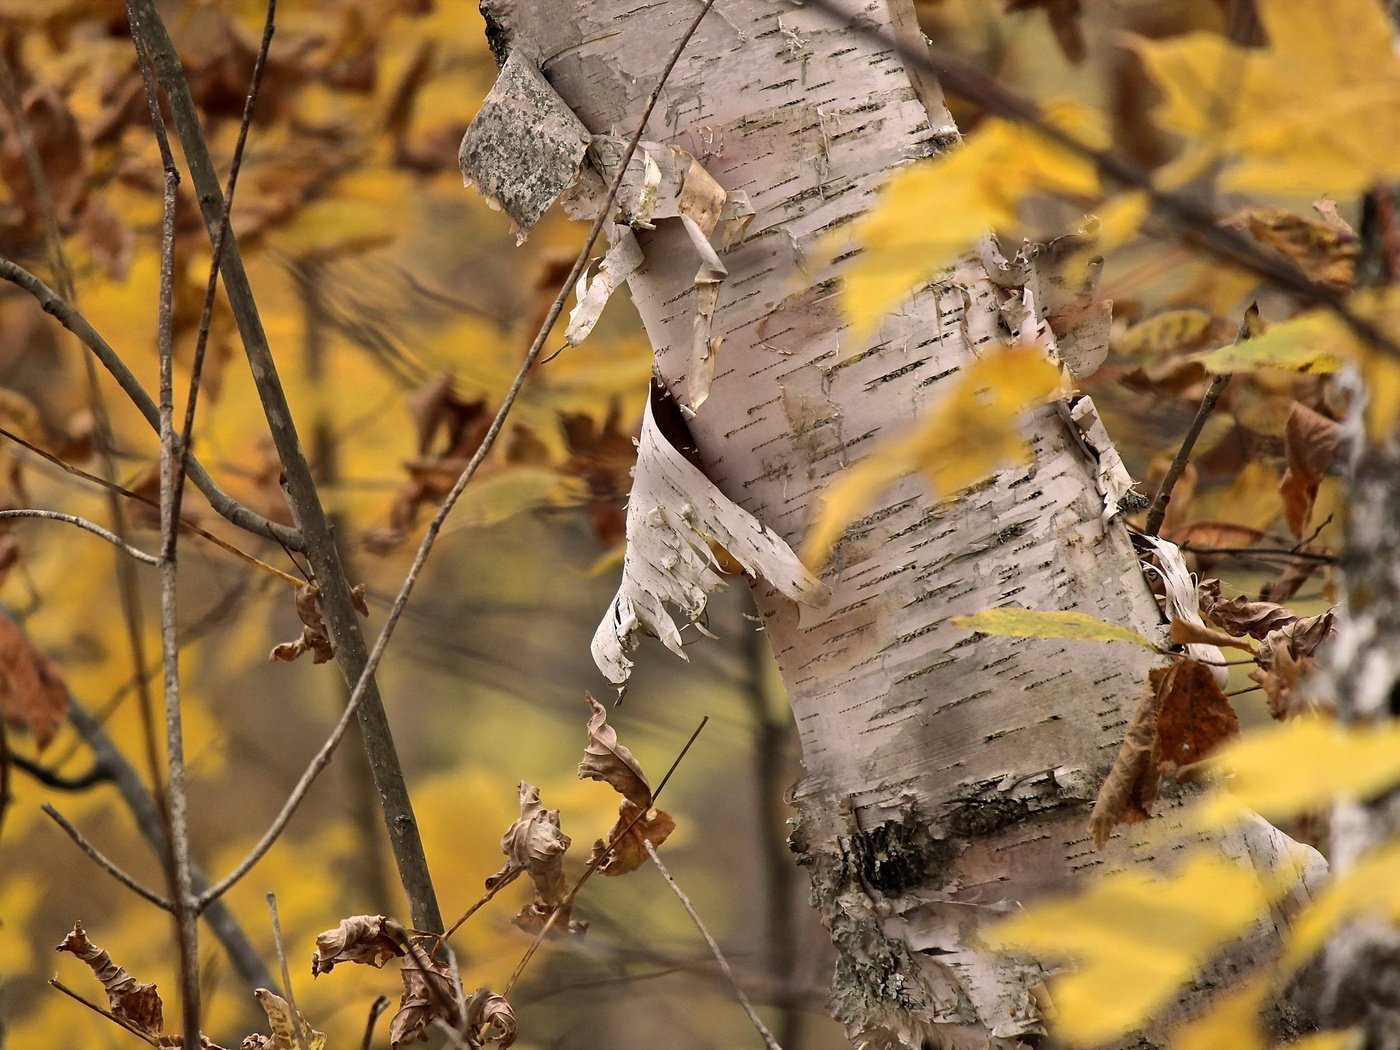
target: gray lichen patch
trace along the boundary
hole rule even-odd
[[[518,49],[511,52],[486,100],[466,131],[459,152],[459,164],[467,184],[474,184],[491,205],[505,211],[511,218],[519,243],[559,196],[576,181],[590,140],[589,131],[533,64]]]

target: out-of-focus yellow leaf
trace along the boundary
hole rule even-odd
[[[1165,97],[1155,114],[1160,127],[1180,134],[1189,146],[1165,176],[1174,184],[1201,172],[1211,163],[1223,161],[1222,185],[1238,191],[1316,196],[1322,192],[1345,194],[1361,191],[1375,179],[1400,177],[1400,157],[1389,145],[1400,133],[1400,62],[1390,46],[1394,30],[1377,0],[1335,0],[1326,4],[1301,4],[1293,0],[1259,0],[1257,7],[1269,48],[1238,48],[1216,33],[1199,32],[1159,41],[1138,39],[1132,44]]]
[[[1087,614],[1069,611],[1038,611],[1015,608],[997,608],[952,618],[951,623],[962,628],[983,633],[1022,637],[1057,638],[1102,641],[1125,641],[1155,650],[1159,647],[1146,637],[1130,629],[1103,621]]]
[[[1275,323],[1258,336],[1203,355],[1198,359],[1208,370],[1220,374],[1273,368],[1308,373],[1331,373],[1350,360],[1358,363],[1367,387],[1366,420],[1368,434],[1377,441],[1387,435],[1400,417],[1400,361],[1363,343],[1344,321],[1329,310],[1317,307],[1285,322]],[[1371,324],[1393,342],[1400,343],[1400,289],[1386,288],[1361,291],[1348,298],[1348,307],[1355,316]]]
[[[887,183],[876,206],[847,229],[823,242],[828,258],[859,244],[862,252],[844,271],[843,306],[852,323],[852,334],[857,343],[865,339],[878,320],[919,283],[945,267],[983,235],[993,230],[1010,233],[1017,228],[1017,206],[1028,196],[1039,193],[1092,197],[1100,190],[1094,167],[1022,125],[991,118],[964,144],[937,158],[903,169]],[[1103,146],[1106,137],[1100,121],[1092,112],[1068,103],[1047,107],[1046,119],[1084,141]],[[927,221],[910,219],[926,215]]]
[[[1008,464],[1028,460],[1029,451],[1018,427],[1023,412],[1064,393],[1062,371],[1039,348],[1016,346],[985,355],[965,367],[945,397],[927,410],[924,420],[905,433],[885,441],[857,463],[838,474],[823,494],[820,512],[807,537],[803,550],[804,560],[813,567],[824,562],[837,538],[894,482],[917,471],[927,477],[935,497],[943,500]]]
[[[1195,309],[1165,311],[1130,326],[1116,342],[1118,350],[1128,354],[1159,354],[1187,347],[1199,347],[1211,326],[1213,317],[1206,311]]]
[[[1251,732],[1209,761],[1217,770],[1228,775],[1227,791],[1217,792],[1194,809],[1204,823],[1236,818],[1242,810],[1252,810],[1270,820],[1286,819],[1323,806],[1339,798],[1366,799],[1400,781],[1400,724],[1393,721],[1371,726],[1345,726],[1319,718],[1302,717]]]
[[[557,508],[577,506],[588,500],[588,489],[585,481],[542,468],[520,467],[473,481],[467,488],[444,529],[447,533],[463,528],[488,526],[500,523],[520,513],[552,507]]]
[[[1273,990],[1265,975],[1257,975],[1245,983],[1222,994],[1211,1003],[1205,1013],[1181,1025],[1173,1031],[1170,1042],[1171,1050],[1249,1050],[1264,1050],[1265,1045],[1259,1028],[1258,1014],[1266,996]]]
[[[991,928],[984,938],[993,948],[1075,960],[1076,969],[1051,981],[1051,993],[1057,1009],[1057,1034],[1069,1044],[1090,1045],[1124,1035],[1147,1021],[1222,946],[1247,931],[1269,904],[1269,894],[1253,872],[1213,851],[1202,849],[1192,852],[1170,877],[1155,879],[1133,869],[1096,879],[1080,897],[1042,902]]]
[[[1360,916],[1372,916],[1393,922],[1400,918],[1400,842],[1392,841],[1363,856],[1355,865],[1328,883],[1312,904],[1297,917],[1290,931],[1283,963],[1291,969],[1301,967],[1319,950],[1337,927]]]

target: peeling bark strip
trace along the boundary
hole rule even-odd
[[[916,478],[896,485],[842,540],[826,577],[833,599],[799,616],[793,577],[754,585],[799,726],[807,775],[794,793],[800,816],[793,847],[813,876],[814,900],[841,954],[832,1004],[858,1046],[1015,1048],[1044,1031],[1033,994],[1040,968],[977,950],[977,925],[1015,902],[1064,888],[1077,873],[1152,855],[1121,836],[1096,854],[1085,828],[1089,807],[1153,657],[1138,648],[969,636],[948,619],[997,605],[1081,611],[1151,636],[1162,621],[1116,510],[1127,489],[1087,408],[1074,419],[1049,405],[1029,422],[1034,463],[999,475],[951,504],[936,504]],[[1090,369],[1104,353],[1104,312],[1066,307],[1073,295],[1035,258],[1004,259],[990,249],[914,292],[865,343],[855,343],[833,300],[841,263],[812,273],[808,263],[820,236],[866,211],[892,168],[953,146],[958,136],[934,84],[912,82],[896,55],[811,8],[768,0],[728,0],[704,22],[670,78],[643,138],[692,156],[732,201],[742,191],[754,215],[717,254],[727,274],[711,304],[696,283],[697,245],[684,222],[631,223],[644,262],[627,277],[667,388],[695,413],[690,426],[712,486],[777,537],[794,546],[806,531],[825,481],[889,433],[907,429],[972,357],[1009,334],[1064,352],[1071,365]],[[595,136],[634,129],[644,98],[694,5],[613,0],[482,0],[493,47],[524,53]],[[594,646],[609,678],[627,671],[623,646],[646,613],[667,644],[677,644],[662,598],[695,612],[694,543],[676,541],[677,519],[712,503],[690,483],[642,464],[636,473],[626,579]],[[843,0],[850,17],[903,35],[917,32],[908,0]],[[1221,844],[1244,863],[1283,848],[1267,834]],[[711,310],[708,360],[696,361],[696,318]],[[642,460],[666,454],[644,429]],[[1081,318],[1068,332],[1055,329],[1054,318]]]

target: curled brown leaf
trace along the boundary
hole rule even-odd
[[[77,923],[55,950],[73,954],[87,964],[107,992],[111,1012],[135,1029],[150,1036],[160,1035],[163,1027],[163,1005],[154,983],[139,982],[126,970],[114,962],[107,951],[89,941],[81,922]]]
[[[313,663],[319,664],[332,660],[334,649],[322,617],[319,605],[319,588],[313,583],[306,583],[297,588],[293,604],[303,625],[302,634],[293,641],[281,643],[274,647],[269,656],[270,660],[288,662],[295,660],[308,651],[312,653]]]
[[[1284,442],[1287,467],[1279,485],[1286,518],[1294,535],[1301,537],[1308,524],[1321,482],[1335,458],[1340,442],[1340,424],[1296,401],[1292,405],[1285,425]]]
[[[495,889],[512,881],[522,873],[528,874],[535,886],[535,898],[512,921],[522,929],[537,934],[557,908],[564,911],[551,928],[551,934],[582,933],[588,924],[569,921],[568,914],[571,904],[567,899],[567,885],[563,868],[563,857],[572,841],[560,828],[559,811],[544,808],[537,788],[523,781],[519,783],[520,817],[513,822],[501,839],[501,847],[507,858],[502,868],[486,880],[487,889]]]
[[[649,859],[646,849],[647,842],[655,849],[667,840],[676,827],[674,819],[662,810],[644,810],[625,799],[620,805],[618,819],[607,839],[596,840],[592,849],[591,862],[597,862],[608,850],[608,843],[613,843],[611,851],[598,865],[598,872],[605,876],[619,876],[636,870]]]
[[[437,961],[416,945],[409,945],[409,955],[400,968],[405,990],[401,997],[400,1007],[390,1022],[390,1042],[393,1047],[426,1039],[434,1021],[439,1020],[453,1030],[458,1030],[462,1019],[462,1010],[457,991],[458,983],[448,963]]]
[[[401,924],[383,915],[357,915],[342,919],[336,928],[318,934],[312,960],[312,977],[331,971],[339,963],[361,963],[377,968],[382,967],[389,959],[402,956],[407,950],[408,934]]]
[[[1108,775],[1099,791],[1089,821],[1089,830],[1097,846],[1102,848],[1117,825],[1142,821],[1149,818],[1160,780],[1156,759],[1158,687],[1166,672],[1166,668],[1154,668],[1150,672],[1124,738]]]
[[[1179,781],[1190,779],[1190,770],[1227,740],[1239,735],[1239,722],[1231,704],[1216,680],[1213,668],[1196,660],[1178,659],[1169,666],[1158,684],[1156,762],[1159,771]]]
[[[607,782],[638,809],[650,808],[652,795],[648,780],[630,750],[618,742],[616,731],[606,723],[607,711],[589,692],[586,696],[591,712],[588,724],[588,742],[577,775],[582,779],[593,779]]]
[[[511,1005],[504,996],[483,988],[477,990],[467,1001],[465,1013],[469,1044],[474,1047],[481,1047],[488,1043],[496,1043],[505,1050],[515,1042],[518,1034],[518,1025]]]

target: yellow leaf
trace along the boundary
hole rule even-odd
[[[1308,908],[1297,917],[1290,930],[1283,963],[1292,971],[1308,962],[1323,945],[1334,930],[1348,921],[1363,916],[1376,916],[1392,922],[1400,918],[1400,842],[1392,841],[1364,855],[1353,867],[1329,882]]]
[[[865,457],[836,475],[823,494],[817,519],[811,527],[803,548],[803,557],[811,567],[824,563],[837,539],[891,484],[914,472],[924,473],[936,498],[945,499],[1008,464],[1028,460],[1029,451],[1018,427],[1023,412],[1064,393],[1062,371],[1038,348],[1018,346],[986,354],[964,368],[942,400],[927,410],[924,420],[906,432],[883,442]]]
[[[1100,189],[1094,167],[1022,125],[990,118],[965,143],[937,158],[902,169],[886,184],[877,205],[843,231],[824,242],[822,251],[829,259],[860,244],[861,254],[843,271],[843,306],[851,321],[854,340],[862,342],[879,319],[913,289],[945,267],[989,231],[1012,232],[1017,228],[1017,209],[1022,200],[1037,192],[1094,197]],[[1082,140],[1101,145],[1105,137],[1097,118],[1087,110],[1067,104],[1048,106],[1045,118]]]
[[[1375,441],[1387,436],[1400,417],[1400,361],[1364,343],[1343,320],[1327,308],[1317,308],[1271,326],[1259,336],[1203,355],[1197,359],[1209,370],[1218,374],[1273,368],[1308,373],[1331,373],[1350,360],[1358,363],[1367,387],[1366,422],[1368,435]],[[1356,292],[1346,300],[1352,315],[1372,325],[1393,342],[1400,342],[1400,289],[1386,288]]]
[[[1154,118],[1161,127],[1180,134],[1187,147],[1167,174],[1175,185],[1215,164],[1222,166],[1222,186],[1238,191],[1316,196],[1321,192],[1346,194],[1360,191],[1375,179],[1400,177],[1400,156],[1388,147],[1400,131],[1400,63],[1389,46],[1393,31],[1377,0],[1332,0],[1326,4],[1279,0],[1261,0],[1257,7],[1269,48],[1238,48],[1217,34],[1200,32],[1160,41],[1137,39],[1132,44],[1164,96]]]
[[[1265,1050],[1258,1022],[1258,1014],[1265,998],[1273,990],[1264,975],[1257,975],[1245,983],[1222,994],[1210,1004],[1205,1013],[1188,1021],[1174,1030],[1170,1042],[1171,1050],[1220,1050],[1227,1047],[1231,1050]]]
[[[1346,726],[1318,718],[1297,718],[1282,724],[1253,731],[1209,761],[1227,777],[1228,790],[1203,801],[1196,809],[1205,822],[1233,819],[1243,809],[1252,810],[1270,820],[1286,819],[1322,807],[1338,799],[1368,799],[1400,781],[1400,723],[1388,722],[1371,726]]]
[[[1228,942],[1246,932],[1269,904],[1269,896],[1254,873],[1215,852],[1203,849],[1192,852],[1170,877],[1155,879],[1133,869],[1098,878],[1078,897],[1040,902],[992,928],[984,937],[993,949],[1024,950],[1038,956],[1074,959],[1077,968],[1053,980],[1050,991],[1057,1008],[1057,1034],[1067,1042],[1086,1046],[1118,1037],[1139,1027],[1170,1001],[1179,986],[1196,975],[1203,963]]]
[[[1116,342],[1118,350],[1126,354],[1161,354],[1185,348],[1195,348],[1201,346],[1212,324],[1212,316],[1203,309],[1167,310],[1130,326]]]
[[[987,634],[1007,635],[1021,637],[1056,638],[1102,641],[1127,641],[1156,651],[1159,647],[1146,637],[1130,629],[1103,621],[1087,614],[1072,611],[1052,612],[1037,611],[1014,608],[997,608],[951,618],[951,623],[958,627]]]

